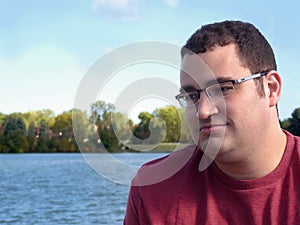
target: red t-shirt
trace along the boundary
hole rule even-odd
[[[213,162],[206,170],[200,172],[198,168],[202,155],[201,151],[194,147],[193,153],[182,168],[174,174],[168,178],[153,184],[139,186],[131,186],[128,201],[126,215],[124,221],[125,225],[192,225],[209,224],[218,225],[229,224],[248,225],[265,224],[269,225],[300,224],[300,138],[285,132],[287,136],[287,143],[284,155],[279,165],[269,174],[261,178],[250,180],[236,180],[229,177],[219,170]],[[155,160],[144,165],[137,174],[133,181],[135,185],[137,184],[139,179],[143,179],[141,170],[145,167],[151,168],[153,165],[164,162],[170,157],[174,159],[173,161],[178,163],[178,158],[186,156],[184,152],[192,151],[190,146],[188,148],[178,151],[172,153],[168,156],[161,159]],[[159,175],[159,171],[155,170],[153,176]],[[160,167],[166,170],[168,167]]]

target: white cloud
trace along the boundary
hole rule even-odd
[[[96,0],[93,5],[92,7],[95,11],[98,8],[107,8],[113,10],[121,11],[123,10],[127,10],[129,7],[132,1],[128,0]]]
[[[119,18],[127,20],[137,20],[138,15],[137,11],[137,0],[95,0],[95,1],[92,6],[92,11],[100,13],[102,15]]]
[[[143,1],[145,3],[151,3],[144,0],[95,0],[91,8],[93,12],[95,12],[105,16],[121,19],[128,20],[137,20],[138,18],[138,3],[139,1]],[[168,7],[177,8],[179,4],[180,0],[162,0]]]
[[[178,7],[180,0],[163,0],[163,2],[164,2],[169,6],[174,8]]]

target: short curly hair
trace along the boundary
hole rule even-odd
[[[240,21],[224,21],[205,25],[196,31],[187,41],[181,50],[181,57],[183,58],[185,54],[189,51],[197,54],[212,50],[217,46],[225,46],[229,44],[235,44],[240,61],[242,65],[250,70],[253,74],[264,71],[277,70],[276,62],[273,50],[268,42],[265,38],[255,26],[249,23]],[[263,84],[262,79],[257,79],[256,83],[259,95],[264,97]]]

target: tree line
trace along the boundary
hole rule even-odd
[[[0,153],[37,153],[68,152],[79,152],[79,146],[81,151],[90,152],[98,152],[104,149],[110,152],[131,151],[127,146],[154,144],[162,142],[167,143],[172,143],[180,141],[186,142],[191,141],[188,131],[187,125],[181,123],[184,113],[182,109],[177,109],[171,106],[160,108],[151,113],[147,112],[141,112],[138,117],[140,121],[136,125],[132,120],[128,119],[126,115],[116,111],[114,105],[103,101],[98,101],[92,104],[89,112],[82,111],[78,109],[69,110],[57,115],[50,109],[43,110],[31,111],[24,113],[16,113],[6,114],[0,113]],[[156,120],[159,116],[161,120]],[[180,136],[180,132],[185,134]]]
[[[151,146],[160,143],[189,143],[191,140],[185,118],[184,109],[171,106],[167,106],[155,109],[152,113],[146,112],[141,112],[138,117],[140,121],[136,124],[124,114],[120,112],[116,112],[114,105],[103,101],[98,101],[92,104],[89,112],[82,111],[78,109],[69,110],[57,115],[50,109],[34,111],[23,113],[0,114],[0,153],[34,153],[67,152],[79,152],[79,146],[81,151],[88,152],[100,152],[104,150],[110,152],[133,151],[135,146]],[[300,107],[292,111],[291,117],[279,122],[281,127],[300,137]]]
[[[281,127],[286,130],[297,136],[300,136],[300,107],[295,109],[294,110],[291,115],[292,116],[288,118],[281,121],[280,122]]]

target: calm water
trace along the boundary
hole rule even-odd
[[[118,224],[122,224],[125,211],[129,187],[124,185],[117,184],[111,181],[105,179],[93,170],[86,162],[80,154],[16,154],[14,155],[0,155],[0,224],[24,224],[40,225],[51,224],[56,225],[61,224],[65,225],[70,224],[106,224],[111,225]],[[114,157],[119,158],[124,158],[137,164],[140,164],[151,159],[160,157],[164,154],[131,154],[115,154]]]

